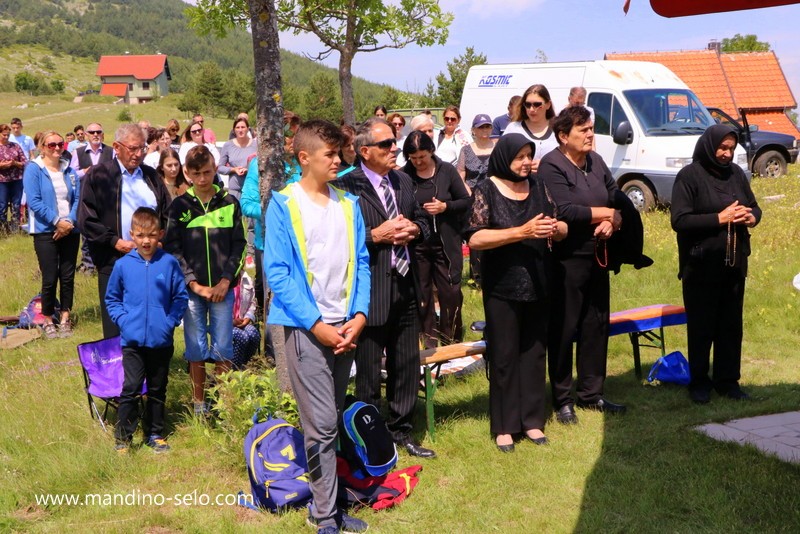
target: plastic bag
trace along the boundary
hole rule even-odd
[[[681,352],[676,351],[659,358],[653,365],[646,380],[651,383],[655,380],[667,383],[673,383],[685,386],[689,384],[690,380],[690,375],[688,362]]]

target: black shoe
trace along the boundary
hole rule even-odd
[[[514,452],[515,448],[514,442],[510,444],[506,445],[496,445],[499,451],[505,453],[509,453]]]
[[[730,389],[724,394],[727,398],[738,401],[744,401],[751,400],[750,396],[740,388],[737,386]]]
[[[689,393],[690,399],[697,404],[706,404],[710,402],[710,391],[706,389],[698,388],[690,388]]]
[[[549,444],[549,439],[545,436],[543,436],[539,438],[532,438],[526,435],[525,434],[525,438],[533,443],[533,444],[538,445],[545,445]]]
[[[578,420],[577,416],[575,412],[573,404],[567,404],[559,408],[556,412],[556,419],[559,423],[564,424],[577,424]]]
[[[414,443],[410,438],[396,443],[407,451],[408,455],[424,458],[435,458],[436,454],[433,450],[425,448],[415,443]]]
[[[598,411],[603,413],[616,414],[624,414],[628,408],[625,405],[613,403],[602,398],[597,401],[592,403],[584,403],[578,402],[578,407],[584,409],[589,409]]]

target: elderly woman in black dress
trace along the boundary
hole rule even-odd
[[[684,302],[687,318],[688,351],[691,380],[689,387],[690,398],[697,403],[709,403],[711,390],[735,400],[747,399],[748,395],[739,386],[741,358],[743,302],[750,250],[749,229],[759,223],[762,214],[742,169],[732,161],[738,138],[733,129],[724,125],[713,125],[698,140],[693,156],[693,162],[678,173],[672,192],[671,223],[677,234],[679,258],[679,277],[682,281]],[[715,348],[712,374],[709,378],[711,345]]]
[[[463,215],[470,206],[469,194],[455,167],[434,155],[436,149],[433,140],[424,132],[418,130],[410,133],[403,146],[403,152],[407,162],[403,170],[412,178],[416,200],[428,214],[432,231],[429,238],[415,247],[416,267],[420,289],[419,301],[423,341],[426,348],[435,348],[440,340],[443,345],[463,340],[461,277],[463,265],[461,229]],[[440,316],[437,324],[434,306],[434,285],[438,296]]]
[[[589,111],[583,107],[571,107],[563,110],[553,122],[553,133],[559,144],[558,148],[547,153],[540,162],[538,174],[547,186],[558,208],[558,218],[565,220],[571,229],[568,238],[552,247],[556,258],[552,287],[552,311],[548,347],[548,367],[557,421],[564,424],[578,423],[572,393],[573,340],[577,343],[576,355],[577,379],[576,394],[578,406],[608,413],[623,413],[627,407],[607,401],[603,396],[606,373],[610,295],[609,274],[604,268],[607,264],[606,241],[621,224],[621,214],[611,207],[612,198],[618,188],[610,170],[599,155],[592,151],[594,133]]]
[[[473,203],[468,222],[469,247],[483,251],[483,296],[486,321],[487,359],[489,367],[490,427],[500,451],[509,452],[514,451],[514,439],[521,435],[539,446],[548,442],[543,432],[545,420],[545,353],[550,305],[548,282],[553,242],[566,238],[567,225],[553,217],[556,207],[551,201],[543,183],[530,174],[536,146],[520,134],[509,134],[500,138],[489,159],[488,178],[477,185],[473,193]]]

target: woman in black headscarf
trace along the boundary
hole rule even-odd
[[[684,302],[687,318],[688,353],[691,379],[689,387],[690,398],[697,403],[709,403],[712,387],[720,394],[736,400],[748,399],[748,395],[739,387],[741,356],[743,303],[750,247],[749,229],[759,223],[762,214],[742,169],[732,162],[738,138],[734,130],[726,125],[713,125],[698,140],[693,156],[693,162],[678,173],[672,192],[671,223],[677,234],[679,258],[679,277],[682,281]],[[714,349],[714,363],[711,378],[709,374],[710,349],[713,343]]]
[[[547,284],[552,241],[566,238],[567,226],[554,218],[555,208],[542,182],[530,175],[536,146],[520,134],[508,134],[499,139],[489,160],[488,177],[475,187],[467,231],[469,247],[484,251],[482,265],[484,307],[486,320],[487,360],[489,368],[490,426],[498,447],[503,452],[514,451],[514,439],[522,435],[537,444],[548,443],[543,431],[545,419],[545,353],[549,307]]]

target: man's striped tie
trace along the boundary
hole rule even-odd
[[[407,250],[404,245],[394,245],[392,247],[395,260],[395,269],[401,276],[405,276],[409,270],[409,259]],[[387,177],[382,177],[381,184],[381,188],[384,201],[389,219],[393,219],[399,216],[393,195],[390,189],[390,185]]]

